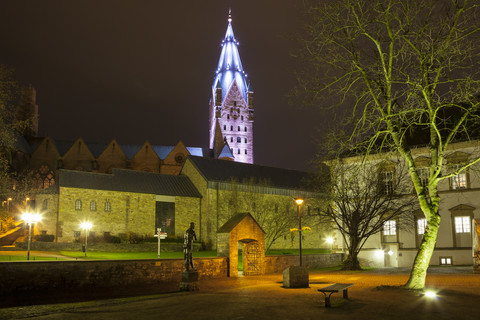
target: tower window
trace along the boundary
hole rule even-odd
[[[224,125],[223,129],[226,130],[226,125]]]
[[[241,137],[237,137],[237,143],[241,143]]]
[[[240,154],[240,149],[238,149],[237,154]]]
[[[232,127],[231,125],[230,130],[233,131],[233,126]]]
[[[231,142],[233,142],[233,137],[231,137]]]
[[[243,121],[244,120],[244,116],[241,116],[241,120]]]
[[[241,130],[239,125],[238,127],[238,131],[240,131]]]
[[[95,202],[94,200],[90,202],[90,210],[92,211],[96,211],[96,200]]]
[[[247,149],[245,149],[245,154],[247,154]]]
[[[244,142],[247,143],[247,138],[246,139],[245,137]]]
[[[227,120],[230,119],[229,114],[227,114]]]
[[[81,200],[77,199],[75,202],[75,210],[81,210],[82,208],[82,204]]]
[[[247,127],[246,128],[245,126],[244,131],[247,132]]]
[[[237,103],[238,102],[234,101],[234,105],[236,108],[237,104]]]
[[[104,210],[106,212],[110,212],[111,210],[111,204],[109,200],[107,200],[105,201]]]

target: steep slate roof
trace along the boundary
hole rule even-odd
[[[264,166],[251,164],[241,163],[232,161],[198,157],[194,156],[188,156],[194,165],[204,177],[207,181],[230,182],[234,179],[240,182],[254,178],[256,183],[260,180],[264,180],[275,187],[302,190],[310,190],[307,186],[312,174],[305,172]]]
[[[184,176],[169,175],[136,171],[123,169],[113,169],[111,174],[107,174],[67,170],[62,170],[59,170],[59,187],[82,188],[100,190],[105,190],[151,194],[160,195],[193,197],[202,197],[188,177]]]
[[[222,104],[228,91],[235,81],[245,101],[248,101],[247,90],[248,83],[246,79],[247,75],[243,69],[238,49],[239,44],[235,38],[231,22],[232,22],[231,14],[229,14],[227,30],[223,41],[222,42],[222,48],[214,80],[212,87],[212,91],[215,92],[216,88],[222,88]]]
[[[244,218],[250,216],[251,219],[256,222],[256,221],[251,214],[247,212],[248,213],[240,213],[234,216],[230,219],[221,227],[217,230],[217,233],[228,233],[234,229]],[[265,233],[265,232],[261,226],[257,223],[258,227]]]

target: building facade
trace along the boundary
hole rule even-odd
[[[440,198],[439,212],[441,219],[435,249],[429,265],[472,265],[474,254],[473,250],[474,244],[479,235],[474,225],[474,219],[480,219],[480,178],[477,173],[480,166],[476,164],[452,177],[441,181],[438,186]],[[426,220],[421,210],[417,207],[409,216],[385,222],[382,232],[371,236],[365,244],[359,255],[359,259],[364,266],[390,267],[411,267],[422,240],[426,225]],[[372,156],[367,165],[383,169],[379,174],[379,187],[385,190],[390,190],[399,173],[407,174],[405,163],[393,154],[389,156]],[[460,165],[478,157],[480,149],[479,141],[452,143],[447,154],[444,175],[455,171]],[[429,150],[425,147],[411,150],[424,187],[428,185],[428,169],[430,162]],[[416,197],[413,191],[413,185],[408,177],[405,185],[401,186],[402,190],[391,190],[405,197]],[[360,157],[350,157],[346,161],[357,162],[361,161]],[[388,161],[388,166],[380,165]]]
[[[303,235],[303,247],[308,248],[326,247],[324,241],[328,235],[314,213],[313,202],[315,195],[302,182],[309,175],[304,172],[239,163],[230,161],[193,156],[188,156],[180,175],[168,175],[120,169],[113,169],[111,174],[97,173],[68,170],[60,170],[58,183],[38,194],[36,204],[43,217],[37,228],[39,233],[55,235],[56,242],[71,242],[78,241],[83,237],[80,224],[85,221],[92,223],[91,236],[107,241],[113,237],[123,238],[133,235],[141,237],[152,237],[157,227],[168,233],[169,238],[182,237],[190,222],[195,222],[197,238],[209,248],[217,249],[217,232],[222,225],[235,215],[244,212],[250,212],[266,232],[267,246],[273,248],[298,248],[298,236],[293,238],[290,229],[298,226],[297,208],[294,202],[294,197],[304,197],[306,201],[302,208],[304,225],[310,227],[312,231]]]

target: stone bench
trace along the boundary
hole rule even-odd
[[[330,296],[334,293],[341,291],[343,291],[343,298],[348,299],[348,288],[352,287],[355,284],[347,283],[336,283],[329,286],[319,289],[317,290],[325,295],[325,307],[331,307]]]

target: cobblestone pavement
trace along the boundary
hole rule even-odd
[[[296,289],[282,288],[282,274],[199,281],[200,290],[196,292],[182,292],[140,297],[104,300],[65,304],[57,304],[0,309],[0,319],[21,319],[25,318],[46,319],[136,319],[175,319],[186,318],[194,320],[213,319],[396,319],[480,319],[480,274],[473,274],[471,268],[449,268],[431,269],[427,278],[427,288],[437,291],[437,298],[427,298],[423,293],[407,291],[401,288],[408,278],[408,270],[396,269],[383,269],[365,272],[318,272],[314,271],[310,273],[310,288]],[[325,308],[323,295],[316,290],[332,283],[352,283],[356,284],[349,290],[349,300],[344,300],[341,293],[332,295],[332,308]]]

